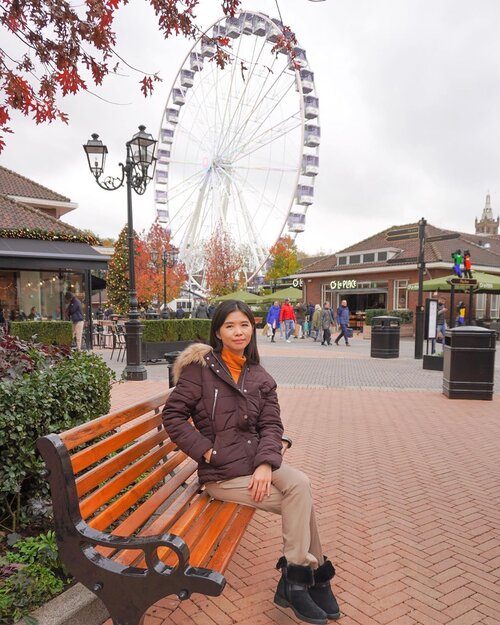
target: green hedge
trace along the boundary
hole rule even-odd
[[[407,309],[393,310],[389,311],[386,309],[365,309],[365,321],[366,325],[372,325],[372,321],[373,317],[380,316],[385,316],[387,315],[400,318],[401,325],[406,324],[412,323],[413,319],[413,312]]]
[[[159,320],[146,320],[142,322],[144,326],[142,340],[145,342],[164,342],[198,340],[208,340],[210,332],[211,321],[208,319],[163,319]]]
[[[31,523],[34,509],[42,510],[49,499],[48,484],[39,476],[44,464],[34,451],[37,438],[51,432],[59,432],[107,413],[110,407],[110,390],[114,375],[99,356],[83,352],[73,352],[69,357],[65,358],[52,367],[32,372],[12,381],[4,380],[0,383],[0,500],[0,524],[14,531],[19,524]]]
[[[71,345],[72,339],[72,323],[69,321],[14,321],[10,323],[10,334],[24,340],[31,341],[31,340],[48,345]]]

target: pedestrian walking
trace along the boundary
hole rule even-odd
[[[321,309],[320,323],[323,334],[321,345],[331,345],[331,327],[334,321],[333,314],[329,302],[325,302],[322,311]]]
[[[84,324],[84,316],[81,302],[72,292],[68,291],[65,295],[65,300],[67,307],[65,312],[66,318],[72,322],[72,332],[75,342],[77,350],[81,350],[81,346]]]
[[[292,306],[291,306],[289,298],[286,298],[283,303],[280,310],[280,323],[283,322],[285,323],[285,338],[286,342],[290,342],[290,337],[294,330],[296,319],[296,317]]]
[[[348,329],[350,313],[349,309],[347,305],[347,302],[344,298],[337,310],[336,320],[341,330],[335,341],[337,347],[341,338],[344,337],[345,342],[346,346],[350,346],[349,341]]]
[[[209,317],[207,306],[205,302],[204,301],[200,301],[200,302],[196,309],[194,314],[194,318],[204,319],[208,319]]]
[[[312,337],[312,322],[314,314],[316,307],[314,304],[308,303],[307,308],[308,308],[309,324],[309,331],[308,335]]]
[[[241,301],[229,300],[219,305],[212,320],[209,345],[192,344],[179,356],[174,366],[175,386],[163,410],[163,423],[173,443],[198,463],[198,479],[211,497],[281,514],[282,518],[283,553],[275,566],[282,573],[274,597],[275,604],[285,608],[291,608],[297,618],[320,625],[327,625],[328,619],[340,618],[339,606],[330,586],[336,570],[323,553],[317,527],[309,478],[301,471],[283,462],[283,455],[292,442],[284,438],[275,381],[259,363],[254,316],[249,307]],[[189,422],[192,417],[195,428]]]
[[[271,307],[269,308],[266,320],[267,324],[271,327],[272,333],[271,342],[274,343],[275,341],[275,335],[276,331],[280,325],[280,309],[279,302],[275,301]]]
[[[307,307],[302,301],[298,301],[294,311],[296,318],[296,323],[298,327],[298,331],[295,332],[295,338],[299,338],[300,333],[300,338],[305,339],[304,328],[304,324],[306,320],[307,311]]]
[[[314,335],[314,343],[318,340],[320,333],[321,329],[321,307],[318,303],[315,306],[314,312],[312,316],[311,331]]]
[[[176,311],[175,316],[177,319],[181,319],[185,317],[185,312],[183,308],[182,307],[178,307]]]

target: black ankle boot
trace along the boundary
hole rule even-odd
[[[319,607],[311,597],[308,591],[309,587],[314,584],[314,576],[313,569],[309,567],[296,565],[288,565],[285,557],[281,557],[276,566],[276,568],[282,572],[274,598],[274,602],[279,606],[292,609],[296,617],[305,622],[317,625],[327,625],[327,616],[324,610]]]
[[[340,618],[340,610],[336,599],[331,589],[330,580],[335,576],[335,569],[330,561],[325,556],[325,561],[318,569],[314,570],[314,585],[309,588],[309,593],[314,602],[326,613],[328,619],[334,620]]]

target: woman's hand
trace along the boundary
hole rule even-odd
[[[262,502],[266,496],[271,495],[271,489],[272,469],[271,465],[265,463],[260,465],[259,465],[252,475],[248,488],[251,492],[252,499],[257,502]]]

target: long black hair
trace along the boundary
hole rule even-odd
[[[260,360],[257,345],[255,319],[251,310],[248,305],[241,301],[237,300],[227,300],[220,303],[215,310],[212,319],[209,342],[215,352],[221,352],[223,347],[222,341],[217,337],[217,333],[225,321],[228,315],[233,312],[240,311],[247,317],[251,324],[253,330],[251,340],[244,350],[244,354],[249,364],[259,364]]]

